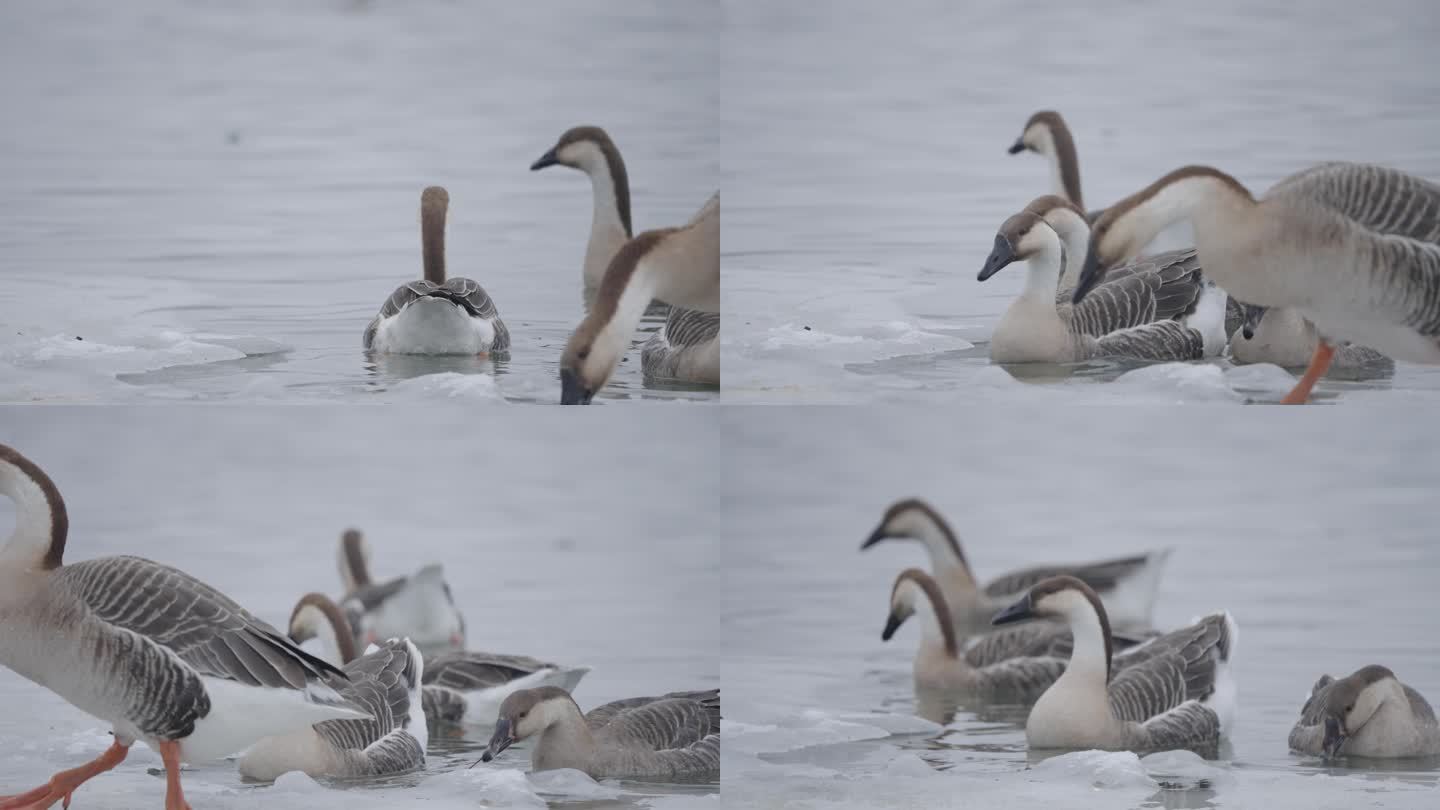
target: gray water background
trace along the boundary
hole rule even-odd
[[[727,204],[723,250],[726,398],[747,401],[987,400],[995,398],[987,345],[998,319],[1023,286],[1022,267],[1007,269],[983,284],[975,280],[1003,220],[1052,187],[1048,162],[1036,154],[1006,155],[1033,111],[1053,108],[1064,115],[1077,141],[1086,206],[1100,209],[1186,163],[1211,164],[1229,171],[1258,194],[1293,172],[1327,159],[1379,162],[1440,182],[1440,76],[1432,49],[1440,37],[1440,7],[1424,0],[1257,2],[1247,0],[1067,3],[1026,0],[1002,3],[837,0],[820,13],[809,3],[726,1],[721,94],[724,100],[722,180]],[[1321,383],[1321,397],[1362,388],[1397,389],[1433,400],[1440,376],[1433,368],[1402,364],[1392,379]],[[1110,381],[1128,367],[1110,362],[1028,370],[1050,385]],[[1032,398],[1034,386],[1012,386]]]
[[[340,531],[351,526],[364,530],[373,551],[372,571],[377,578],[404,574],[440,561],[468,625],[468,647],[593,667],[574,693],[584,709],[615,699],[718,686],[719,528],[714,499],[718,470],[691,464],[688,453],[715,454],[719,425],[698,411],[662,409],[644,419],[578,419],[544,408],[510,414],[505,431],[481,431],[464,408],[435,405],[423,413],[354,405],[343,408],[203,408],[7,406],[0,421],[0,442],[17,447],[49,473],[65,498],[71,520],[66,560],[130,553],[174,565],[213,585],[272,624],[283,627],[297,598],[311,590],[339,595],[335,556]],[[242,785],[233,763],[200,764],[184,778],[195,807],[370,807],[423,798],[440,806],[527,807],[534,803],[518,772],[529,768],[528,745],[504,754],[500,762],[466,771],[488,739],[489,729],[467,729],[462,737],[432,736],[426,774],[397,780],[399,786],[298,794]],[[0,667],[0,794],[35,786],[57,769],[94,757],[107,744],[103,725],[42,688]],[[90,808],[153,806],[162,802],[164,782],[146,775],[160,757],[137,744],[126,763],[75,795]],[[558,798],[574,802],[607,794],[632,807],[640,797],[713,795],[716,786],[674,787],[625,782],[612,792],[582,781],[561,785]],[[0,536],[8,536],[15,510],[0,497]]]
[[[593,206],[587,177],[562,166],[532,173],[527,168],[573,124],[607,127],[629,165],[636,230],[681,224],[718,188],[717,4],[710,2],[411,3],[351,0],[317,2],[168,0],[143,5],[66,1],[5,3],[0,13],[0,277],[0,394],[6,399],[109,401],[144,396],[175,398],[359,399],[419,374],[496,372],[501,395],[513,400],[558,401],[557,362],[565,341],[582,316],[580,269]],[[397,285],[420,276],[419,195],[428,184],[444,184],[451,194],[449,273],[475,278],[491,293],[513,336],[511,357],[498,365],[466,358],[366,358],[360,344],[363,329]],[[643,388],[637,350],[620,368],[606,395],[715,398],[693,386]],[[89,351],[51,341],[56,336],[115,348]],[[659,324],[650,318],[637,343]]]

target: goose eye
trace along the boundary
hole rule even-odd
[[[1347,705],[1344,710],[1346,714],[1350,713],[1353,709],[1354,707],[1354,703]]]

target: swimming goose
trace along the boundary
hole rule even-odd
[[[563,133],[556,145],[531,165],[532,172],[555,164],[576,168],[590,176],[594,198],[592,225],[584,259],[583,274],[586,302],[592,304],[608,266],[620,249],[632,236],[628,174],[618,148],[604,129],[592,126],[576,126]],[[642,374],[652,379],[669,379],[706,384],[719,384],[718,340],[720,320],[719,313],[670,308],[666,321],[643,345],[641,357]]]
[[[343,667],[350,681],[338,691],[354,705],[364,707],[374,718],[362,720],[329,720],[283,736],[269,737],[249,748],[237,763],[240,774],[249,779],[271,782],[286,772],[301,771],[314,778],[376,777],[410,772],[424,767],[428,732],[426,717],[421,710],[420,684],[424,667],[419,650],[407,640],[391,639]]]
[[[382,353],[436,355],[467,355],[508,351],[510,344],[509,334],[491,298],[477,282],[463,277],[446,278],[444,238],[449,196],[444,187],[432,186],[423,191],[421,201],[421,220],[424,279],[406,283],[395,290],[366,329],[363,340],[364,348]]]
[[[1200,257],[1212,278],[1242,301],[1263,306],[1293,308],[1317,327],[1321,338],[1304,375],[1283,402],[1303,403],[1334,357],[1334,344],[1344,339],[1373,348],[1396,359],[1432,364],[1440,363],[1440,186],[1392,169],[1352,163],[1328,163],[1308,169],[1283,180],[1258,200],[1236,179],[1215,168],[1194,166],[1178,169],[1111,207],[1098,221],[1074,300],[1083,300],[1117,258],[1170,223],[1188,220],[1193,226]]]
[[[212,760],[235,753],[265,737],[301,729],[324,720],[368,717],[325,682],[330,676],[345,681],[344,673],[306,653],[220,592],[177,569],[140,558],[119,555],[64,564],[69,517],[55,484],[36,464],[12,448],[0,444],[0,491],[15,503],[16,526],[0,552],[0,663],[50,690],[83,711],[110,724],[115,738],[110,747],[94,761],[56,774],[47,784],[0,801],[0,808],[45,807],[69,797],[82,783],[122,762],[136,739],[159,751],[166,770],[166,810],[187,809],[180,781],[180,763]]]
[[[720,198],[717,191],[686,226],[645,232],[631,240],[618,252],[608,268],[593,307],[569,339],[561,358],[562,404],[588,404],[607,381],[627,348],[647,302],[656,297],[674,306],[709,313],[718,313],[720,284],[719,273]],[[718,344],[708,355],[714,362],[714,380],[718,382]]]
[[[1289,368],[1303,368],[1307,366],[1320,342],[1320,337],[1314,326],[1296,310],[1288,308],[1275,308],[1244,305],[1246,314],[1243,325],[1238,328],[1231,328],[1230,357],[1237,364],[1270,363]],[[1353,344],[1344,344],[1336,347],[1330,370],[1351,373],[1364,369],[1381,370],[1393,369],[1393,361],[1375,350]]]
[[[901,571],[893,585],[887,621],[881,639],[888,641],[905,621],[917,612],[917,605],[924,603],[925,609],[921,642],[914,661],[914,675],[917,688],[966,694],[984,700],[1027,703],[1039,697],[1065,670],[1065,658],[1050,656],[1005,658],[985,666],[977,667],[961,654],[958,635],[940,587],[928,574],[914,568]]]
[[[1159,581],[1171,549],[1088,563],[1038,566],[1006,573],[981,587],[971,569],[953,529],[931,505],[914,497],[894,502],[860,548],[866,550],[885,540],[899,539],[920,541],[929,555],[932,573],[951,611],[957,632],[962,636],[993,632],[991,617],[1034,584],[1048,577],[1065,574],[1080,578],[1102,594],[1117,626],[1148,628]]]
[[[425,716],[432,723],[461,723],[490,724],[495,721],[501,702],[510,694],[521,689],[552,685],[572,691],[589,671],[588,667],[564,667],[525,656],[496,654],[460,650],[440,653],[429,659],[424,668],[421,702]],[[289,637],[298,644],[317,638],[331,662],[348,664],[356,659],[356,644],[344,614],[336,604],[323,594],[311,593],[300,598],[292,612],[289,627]]]
[[[383,583],[375,583],[368,572],[369,548],[359,530],[350,529],[342,535],[339,557],[341,578],[347,589],[339,604],[360,646],[393,637],[409,637],[428,657],[447,650],[464,649],[466,636],[465,620],[455,603],[441,564],[428,564],[409,576],[400,576]]]
[[[1130,664],[1113,675],[1109,620],[1101,601],[1090,587],[1074,577],[1058,576],[1039,582],[1014,604],[996,614],[993,620],[996,625],[1038,617],[1060,617],[1067,621],[1075,637],[1074,650],[1063,675],[1037,700],[1026,721],[1026,739],[1031,748],[1099,749],[1144,752],[1184,749],[1212,758],[1218,755],[1219,739],[1230,731],[1234,712],[1234,685],[1228,668],[1238,633],[1230,614],[1220,612],[1162,636],[1127,653]]]
[[[538,737],[531,752],[532,768],[537,771],[564,768],[579,769],[594,778],[662,779],[668,781],[712,781],[720,778],[720,689],[672,693],[657,697],[624,699],[600,706],[583,715],[570,694],[554,686],[520,691],[507,698],[501,707],[499,721],[481,761],[488,762],[512,744],[533,736]]]
[[[1289,747],[1296,752],[1334,757],[1342,754],[1373,758],[1402,758],[1440,754],[1440,724],[1433,709],[1421,694],[1401,681],[1386,667],[1371,664],[1338,681],[1326,674],[1315,684],[1289,737]]]
[[[1027,285],[1002,317],[991,340],[991,360],[1000,363],[1066,363],[1101,357],[1126,357],[1151,361],[1184,361],[1218,355],[1225,347],[1226,292],[1206,282],[1199,296],[1169,318],[1156,320],[1157,308],[1174,298],[1167,289],[1174,283],[1187,292],[1200,278],[1199,267],[1183,256],[1166,255],[1152,270],[1120,276],[1108,282],[1099,294],[1064,313],[1055,300],[1060,280],[1064,249],[1056,231],[1037,215],[1023,211],[1007,219],[996,236],[995,245],[976,279],[983,282],[1016,260],[1028,261]]]
[[[1118,309],[1124,312],[1117,320],[1135,325],[1150,321],[1176,318],[1191,309],[1205,289],[1203,274],[1186,272],[1200,269],[1197,251],[1191,248],[1150,254],[1144,258],[1131,258],[1127,263],[1113,267],[1107,274],[1107,280],[1113,281],[1123,276],[1151,273],[1160,275],[1160,287],[1151,287],[1132,283],[1109,289],[1112,298],[1107,309]],[[1057,232],[1064,249],[1063,269],[1056,296],[1057,308],[1064,314],[1071,312],[1071,300],[1088,252],[1091,227],[1081,209],[1059,195],[1047,194],[1034,200],[1022,210],[1040,217]],[[1231,335],[1243,326],[1247,312],[1241,303],[1227,296],[1224,335]],[[1106,322],[1090,319],[1080,322],[1080,330],[1097,337],[1103,336]]]

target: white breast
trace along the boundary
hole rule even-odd
[[[495,327],[488,319],[474,317],[451,301],[435,297],[419,298],[406,306],[398,313],[383,320],[377,326],[373,347],[378,352],[404,354],[452,355],[478,354],[489,351],[495,341]]]

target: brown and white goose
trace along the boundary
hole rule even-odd
[[[1079,301],[1104,278],[1106,269],[1169,224],[1187,220],[1192,224],[1201,261],[1215,281],[1242,301],[1260,306],[1293,308],[1318,328],[1321,339],[1305,373],[1283,403],[1302,404],[1333,359],[1337,342],[1350,341],[1412,363],[1440,364],[1440,185],[1388,168],[1366,164],[1327,163],[1294,174],[1257,199],[1235,178],[1212,167],[1190,166],[1172,172],[1111,207],[1099,218],[1074,299]]]
[[[587,404],[608,380],[627,348],[648,302],[654,297],[678,307],[710,313],[719,312],[720,275],[719,270],[720,201],[718,191],[685,226],[644,232],[621,247],[608,268],[591,310],[569,339],[560,359],[561,404]],[[711,341],[703,363],[714,370],[713,382],[719,382],[719,350],[718,339]]]
[[[513,693],[501,706],[499,720],[481,761],[488,762],[514,743],[534,737],[531,760],[534,771],[569,768],[583,771],[593,778],[661,779],[672,782],[715,781],[720,775],[720,729],[721,709],[719,689],[670,693],[662,696],[625,699],[598,707],[583,715],[571,695],[560,688],[546,687]]]
[[[1043,110],[1035,113],[1028,119],[1021,134],[1007,150],[1012,156],[1029,150],[1046,158],[1050,163],[1052,182],[1052,193],[1068,201],[1081,211],[1085,211],[1082,196],[1078,155],[1073,136],[1063,117],[1057,111]],[[1096,211],[1082,215],[1092,222],[1102,211]]]
[[[981,283],[1018,259],[1027,262],[1026,286],[997,323],[990,345],[991,360],[998,363],[1068,363],[1103,357],[1120,357],[1151,361],[1184,361],[1219,355],[1225,347],[1226,292],[1203,280],[1192,253],[1166,254],[1131,268],[1132,272],[1109,280],[1092,297],[1077,305],[1056,303],[1066,253],[1057,231],[1037,214],[1023,211],[1005,220],[996,236],[994,246],[977,278]]]
[[[592,223],[585,254],[582,273],[587,304],[593,305],[606,269],[617,253],[633,235],[627,170],[619,149],[605,130],[594,126],[578,126],[567,130],[553,147],[531,165],[532,171],[555,165],[567,166],[582,171],[590,178],[594,197]],[[648,378],[718,385],[718,341],[720,326],[719,313],[671,307],[663,324],[643,344],[641,356],[642,373]]]
[[[1344,678],[1337,679],[1325,674],[1315,684],[1289,737],[1290,749],[1301,753],[1331,757],[1343,755],[1371,758],[1406,758],[1440,754],[1440,724],[1432,707],[1420,693],[1400,681],[1390,669],[1379,665],[1369,665]]]
[[[69,522],[64,501],[54,483],[36,464],[12,448],[0,444],[0,491],[16,504],[16,527],[0,552],[0,664],[53,691],[83,711],[111,725],[115,742],[94,761],[56,774],[47,784],[0,801],[2,808],[44,807],[69,798],[83,782],[120,764],[137,739],[160,752],[167,775],[166,810],[187,809],[180,781],[180,763],[207,761],[237,753],[265,737],[300,730],[327,719],[363,719],[370,716],[326,683],[330,679],[347,680],[343,672],[297,648],[292,642],[214,588],[177,569],[137,557],[115,556],[64,564]]]
[[[1100,593],[1117,626],[1143,629],[1150,627],[1159,580],[1171,551],[1167,549],[1089,563],[1043,565],[1009,572],[981,585],[971,569],[955,532],[933,506],[917,498],[908,498],[893,502],[860,548],[864,551],[886,540],[918,541],[930,557],[931,571],[949,608],[957,631],[962,637],[993,632],[990,618],[1033,585],[1046,578],[1066,573],[1084,581]]]
[[[404,284],[394,291],[365,330],[363,342],[365,348],[379,353],[433,355],[469,355],[505,352],[511,347],[509,334],[492,299],[478,283],[468,278],[446,276],[444,239],[449,196],[444,188],[432,185],[421,193],[421,228],[424,278]]]
[[[1113,664],[1109,620],[1101,600],[1089,586],[1072,576],[1049,577],[1031,588],[1023,597],[994,616],[995,625],[1035,618],[1061,618],[1067,622],[1074,636],[1074,648],[1064,673],[1038,698],[1026,721],[1026,736],[1030,748],[1126,750],[1141,752],[1186,749],[1210,758],[1217,757],[1220,739],[1230,731],[1235,711],[1235,688],[1229,668],[1238,632],[1228,612],[1208,616],[1189,626],[1169,632],[1127,653],[1130,664],[1119,671]]]
[[[551,685],[572,691],[589,671],[588,667],[564,667],[525,656],[497,654],[463,650],[451,650],[429,657],[423,671],[423,687],[418,702],[430,723],[465,723],[489,725],[495,721],[501,702],[512,693],[523,689]],[[316,638],[328,661],[348,665],[357,660],[358,647],[343,610],[324,594],[310,593],[300,598],[292,612],[289,627],[290,638],[299,644]]]

